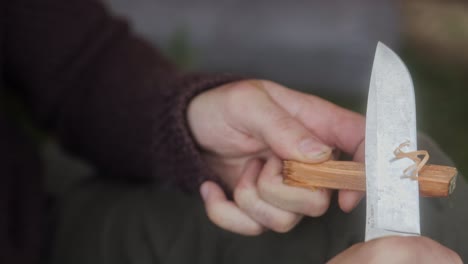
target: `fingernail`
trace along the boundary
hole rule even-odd
[[[317,140],[309,139],[305,139],[299,143],[299,150],[305,157],[307,159],[312,161],[319,160],[323,159],[327,157],[331,154],[331,148],[316,141]]]
[[[207,185],[205,184],[203,184],[200,189],[200,192],[203,199],[206,200],[208,196],[209,190]]]

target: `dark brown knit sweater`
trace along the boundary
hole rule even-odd
[[[182,74],[147,43],[133,35],[124,22],[111,17],[97,0],[0,0],[0,93],[13,93],[19,96],[31,114],[35,123],[58,138],[65,148],[72,153],[89,161],[97,167],[100,175],[117,178],[138,179],[150,179],[154,182],[163,184],[174,183],[184,189],[194,189],[202,180],[213,176],[203,164],[187,125],[185,114],[187,105],[191,98],[202,91],[234,80],[234,76],[224,75],[207,76]],[[36,263],[40,247],[42,198],[41,183],[41,166],[34,146],[0,106],[0,263]]]

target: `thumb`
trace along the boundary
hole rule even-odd
[[[275,102],[271,98],[266,92],[257,103],[256,111],[250,111],[246,118],[248,119],[248,129],[256,136],[262,139],[273,151],[277,155],[283,159],[291,159],[304,162],[321,162],[329,159],[332,149],[328,146],[324,144],[319,140],[298,120],[291,115]]]

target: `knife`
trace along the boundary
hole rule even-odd
[[[415,98],[412,80],[408,70],[402,61],[390,48],[379,42],[376,49],[370,81],[367,110],[365,149],[365,164],[348,161],[329,161],[318,164],[308,164],[290,160],[284,161],[283,171],[284,183],[291,185],[305,187],[310,189],[319,188],[358,190],[367,192],[366,241],[376,238],[389,235],[420,235],[419,204],[419,195],[432,196],[448,196],[455,188],[457,171],[454,167],[435,165],[424,165],[418,173],[415,163],[418,159],[403,158],[397,153],[411,153],[417,150],[417,139]]]
[[[409,152],[417,150],[416,112],[414,90],[411,77],[405,65],[393,51],[379,41],[376,50],[370,81],[366,119],[365,161],[367,198],[367,216],[365,241],[388,235],[420,235],[419,202],[419,191],[418,182],[409,177],[405,177],[404,171],[413,165],[413,161],[407,158],[397,159],[394,152],[403,144],[407,143],[405,151]]]

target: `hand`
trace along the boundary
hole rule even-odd
[[[365,121],[362,116],[339,107],[318,97],[291,90],[270,81],[251,80],[228,84],[203,93],[193,99],[188,108],[188,122],[194,137],[203,151],[204,159],[233,193],[234,201],[229,201],[220,187],[212,182],[205,182],[200,188],[208,216],[215,224],[227,230],[246,235],[257,235],[267,228],[279,232],[286,232],[296,225],[304,215],[317,217],[325,213],[330,203],[331,191],[323,189],[315,191],[284,185],[281,177],[282,159],[289,159],[312,163],[322,162],[330,158],[334,149],[342,151],[354,156],[355,160],[363,160],[363,145]],[[339,204],[343,211],[351,211],[362,197],[361,193],[346,191],[339,191]]]
[[[391,264],[426,264],[453,263],[462,264],[461,258],[453,251],[430,239],[425,237],[388,237],[372,240],[365,243],[360,243],[353,246],[338,255],[326,264],[349,264],[360,263],[364,264],[368,263]]]

